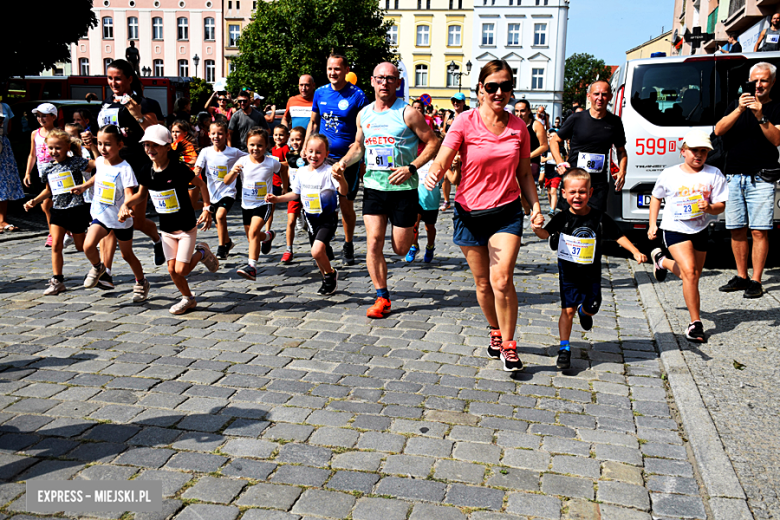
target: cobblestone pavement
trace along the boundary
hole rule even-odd
[[[515,277],[520,303],[517,343],[527,370],[512,377],[486,354],[487,332],[462,255],[451,243],[451,213],[441,214],[437,256],[432,264],[407,264],[395,256],[390,266],[393,312],[389,319],[370,321],[364,315],[373,293],[364,264],[340,271],[339,292],[326,300],[318,296],[314,264],[300,249],[293,266],[281,266],[279,244],[261,264],[256,284],[234,275],[247,249],[242,237],[235,255],[213,275],[199,267],[189,278],[199,301],[196,311],[177,318],[167,313],[178,294],[163,268],[150,270],[151,300],[141,305],[130,304],[131,272],[120,259],[115,268],[116,292],[80,289],[88,264],[81,254],[67,252],[65,262],[67,292],[55,297],[41,296],[51,265],[39,238],[5,243],[0,251],[0,346],[0,518],[26,519],[23,481],[30,479],[162,479],[165,505],[160,513],[135,513],[134,519],[285,520],[326,517],[359,520],[466,520],[572,519],[635,520],[706,517],[705,506],[678,423],[674,420],[651,335],[627,261],[613,258],[604,266],[604,303],[591,331],[584,333],[576,324],[573,339],[574,368],[564,376],[554,368],[559,308],[556,268],[548,246],[534,238],[521,251]],[[152,265],[149,239],[137,237],[139,256],[147,269]],[[69,517],[134,518],[130,513],[65,513]],[[771,371],[748,360],[744,379],[754,370]],[[366,243],[357,239],[358,257],[363,258]],[[235,236],[241,216],[230,217]],[[201,235],[214,245],[214,232]]]
[[[764,274],[765,297],[753,300],[743,298],[741,293],[724,294],[717,290],[735,274],[733,270],[705,270],[700,286],[702,297],[702,317],[709,340],[705,345],[692,345],[682,336],[683,354],[748,499],[748,503],[755,518],[761,520],[780,518],[780,440],[774,432],[780,431],[778,374],[780,334],[777,329],[780,322],[780,269],[772,268]],[[654,286],[675,332],[681,335],[688,323],[689,317],[682,295],[682,283],[670,275],[665,282]],[[742,370],[735,368],[734,361],[745,366]]]

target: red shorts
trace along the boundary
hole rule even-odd
[[[551,179],[545,178],[544,181],[545,188],[551,188],[557,189],[560,185],[562,178],[560,177],[555,177]]]
[[[296,201],[289,201],[287,205],[287,213],[290,214],[300,214],[301,208],[302,210],[302,205],[300,201],[298,200],[294,200]]]

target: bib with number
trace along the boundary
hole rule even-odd
[[[371,147],[366,150],[366,157],[367,169],[376,170],[388,170],[396,166],[394,160],[393,147]]]
[[[120,108],[108,108],[100,111],[99,116],[99,126],[101,127],[106,125],[119,126],[118,117],[119,112]]]
[[[150,193],[155,210],[161,214],[168,214],[178,212],[180,207],[177,195],[175,189],[169,189],[171,190],[159,191],[154,191],[150,190]]]
[[[584,153],[580,152],[578,158],[577,167],[581,168],[590,173],[600,173],[603,171],[605,162],[605,154],[600,154]]]
[[[678,197],[672,198],[670,206],[674,209],[674,219],[678,221],[686,221],[701,217],[704,213],[699,207],[699,203],[704,200],[701,194],[695,194],[684,197]]]
[[[116,198],[116,184],[117,183],[105,180],[103,181],[97,181],[95,185],[95,190],[96,198],[100,203],[108,205],[114,205]]]
[[[244,186],[242,193],[244,201],[251,204],[258,203],[265,203],[265,197],[268,192],[267,189],[267,183],[260,181],[254,183],[254,187],[250,188]]]
[[[320,195],[318,192],[312,192],[308,193],[301,193],[301,199],[303,206],[304,212],[311,214],[322,214],[322,209]]]
[[[768,43],[776,44],[780,42],[780,35],[767,35],[766,40],[767,44]]]
[[[71,171],[67,171],[63,172],[53,173],[48,175],[48,180],[51,191],[53,195],[58,195],[70,193],[70,189],[75,187],[75,182]]]
[[[558,248],[558,258],[567,261],[579,264],[592,264],[595,258],[596,238],[583,238],[570,236],[562,233],[560,236]]]
[[[212,174],[218,178],[219,180],[224,182],[224,178],[225,178],[228,172],[227,166],[225,165],[219,165],[211,168]]]

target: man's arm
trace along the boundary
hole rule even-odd
[[[627,168],[627,153],[624,145],[620,147],[616,147],[619,168],[619,172],[616,174],[615,183],[615,191],[621,191],[624,186]],[[611,166],[607,165],[609,167]]]
[[[766,34],[766,29],[764,29],[760,34],[760,35],[755,44],[753,52],[758,52],[759,46],[760,44],[763,40]]]
[[[418,137],[426,146],[412,163],[418,168],[424,165],[435,157],[440,145],[440,141],[426,122],[424,116],[414,109],[405,110],[404,118],[407,125]]]

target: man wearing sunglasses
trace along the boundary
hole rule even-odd
[[[609,191],[610,155],[612,147],[616,147],[619,170],[615,177],[615,192],[620,191],[624,185],[627,165],[626,140],[624,128],[621,120],[618,116],[607,111],[607,106],[612,98],[611,86],[607,81],[599,80],[590,85],[587,92],[591,105],[590,109],[575,113],[566,119],[558,132],[550,140],[550,150],[557,164],[557,171],[563,175],[569,168],[576,167],[582,168],[590,174],[593,191],[589,205],[603,212],[606,208]],[[560,143],[570,139],[569,162],[564,162],[560,152]]]
[[[243,89],[239,94],[236,99],[239,109],[230,120],[228,130],[228,146],[235,147],[247,153],[246,137],[250,129],[254,127],[259,127],[269,131],[268,124],[262,113],[256,110],[252,107],[250,93]]]
[[[396,254],[405,256],[413,242],[418,212],[418,180],[417,169],[434,158],[440,143],[422,114],[397,97],[396,90],[399,83],[399,71],[395,65],[385,62],[375,67],[371,81],[377,100],[361,110],[357,118],[358,128],[354,142],[345,156],[333,166],[334,173],[342,173],[365,156],[366,170],[364,177],[363,218],[367,235],[367,266],[377,294],[377,302],[366,312],[369,318],[384,318],[390,313],[391,307],[387,281],[387,266],[383,253],[385,237],[388,221],[392,224],[392,246]],[[425,147],[418,156],[418,141],[425,143]]]

